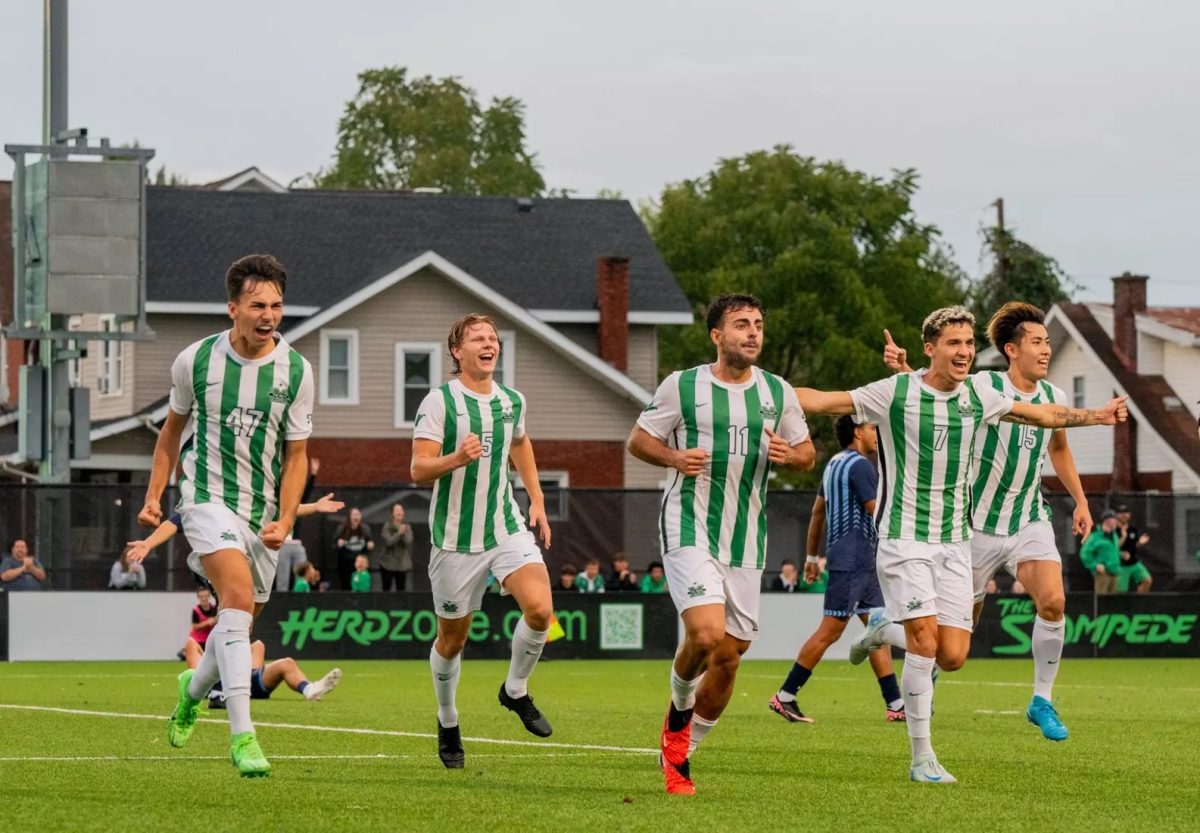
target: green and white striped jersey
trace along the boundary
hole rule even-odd
[[[182,447],[181,505],[221,503],[244,519],[255,532],[277,518],[280,476],[285,455],[285,442],[306,439],[312,432],[313,376],[310,364],[281,338],[268,356],[253,360],[243,358],[231,347],[231,331],[225,331],[192,344],[178,355],[173,365],[169,407],[178,414],[192,416],[191,433]]]
[[[501,542],[525,529],[524,518],[514,498],[509,477],[509,457],[513,440],[525,436],[526,401],[519,392],[494,382],[492,394],[485,396],[468,389],[456,378],[429,392],[419,407],[415,420],[414,439],[428,439],[441,443],[443,455],[453,453],[468,433],[477,434],[484,449],[480,458],[439,478],[433,489],[431,522],[432,544],[438,549],[467,553],[479,553],[496,548]]]
[[[985,426],[994,425],[1012,409],[1012,400],[1000,391],[969,378],[953,392],[938,391],[923,382],[926,370],[898,374],[851,391],[858,419],[876,424],[879,438],[879,497],[875,514],[879,539],[915,540],[930,543],[952,543],[969,539],[970,490],[974,442]]]
[[[716,381],[708,364],[673,373],[661,383],[652,401],[639,418],[637,425],[675,449],[703,448],[711,453],[700,476],[690,477],[673,470],[666,488],[660,515],[660,530],[664,553],[683,547],[700,547],[726,565],[762,570],[765,564],[767,539],[766,495],[769,471],[767,427],[793,446],[804,441],[810,434],[793,387],[781,378],[754,367],[749,381],[737,385]]]
[[[973,529],[995,535],[1014,535],[1029,523],[1050,519],[1050,508],[1041,497],[1040,478],[1053,430],[1039,427],[1015,424],[991,425],[977,435],[974,447],[974,466],[971,525]],[[982,371],[973,376],[975,387],[991,387],[1014,400],[1037,404],[1065,402],[1066,396],[1062,390],[1043,380],[1038,383],[1035,393],[1023,393],[1014,387],[1008,374],[995,371]]]

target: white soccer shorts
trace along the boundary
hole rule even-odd
[[[495,548],[479,553],[463,553],[432,547],[429,574],[436,613],[440,618],[451,619],[462,618],[481,608],[482,600],[487,588],[487,576],[490,571],[501,585],[501,594],[508,594],[502,584],[510,574],[529,564],[544,564],[543,556],[532,533],[524,530],[500,542]]]
[[[245,521],[223,504],[201,503],[179,508],[184,534],[193,551],[187,561],[189,567],[197,574],[208,579],[203,567],[203,557],[224,549],[239,549],[246,557],[253,580],[253,598],[256,603],[265,603],[269,599],[277,571],[278,551],[269,549],[258,535],[253,532]]]
[[[883,539],[877,543],[877,569],[888,618],[896,622],[935,615],[939,625],[971,631],[973,627],[971,553],[969,541],[953,543],[929,543],[906,540]]]
[[[741,640],[750,641],[757,637],[760,606],[762,571],[754,568],[734,567],[721,563],[707,551],[696,547],[684,547],[666,552],[663,561],[669,592],[676,607],[680,614],[692,607],[709,604],[722,604],[725,609],[725,629],[727,634]]]
[[[1012,536],[998,536],[976,531],[972,533],[971,550],[974,602],[982,601],[986,594],[986,583],[1003,567],[1016,578],[1017,567],[1021,562],[1043,560],[1061,563],[1052,524],[1048,521],[1037,521],[1027,525]]]

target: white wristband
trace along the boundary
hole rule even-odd
[[[817,555],[808,555],[806,558],[806,564],[812,564],[814,565],[819,564],[820,557]]]

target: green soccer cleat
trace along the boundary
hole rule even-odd
[[[171,747],[181,748],[186,745],[195,727],[199,712],[201,701],[192,699],[187,691],[194,674],[193,669],[186,669],[178,675],[178,697],[176,706],[168,722],[168,740]]]
[[[243,778],[264,777],[269,775],[271,768],[270,763],[266,760],[253,732],[244,732],[231,736],[231,758],[239,773]]]
[[[1027,709],[1026,714],[1028,721],[1040,728],[1044,737],[1049,740],[1056,741],[1062,741],[1068,739],[1068,730],[1059,718],[1054,705],[1043,697],[1035,695]]]

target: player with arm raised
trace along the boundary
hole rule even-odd
[[[1027,425],[991,425],[976,435],[973,450],[971,537],[975,625],[981,613],[988,581],[1003,567],[1022,583],[1034,601],[1037,613],[1032,632],[1032,652],[1035,669],[1033,695],[1025,715],[1049,740],[1066,740],[1068,733],[1053,704],[1052,691],[1063,649],[1065,599],[1061,560],[1050,519],[1050,510],[1040,491],[1040,476],[1047,456],[1075,503],[1072,532],[1086,538],[1094,524],[1064,430]],[[1046,380],[1052,350],[1042,310],[1021,301],[1004,304],[988,322],[988,337],[1007,361],[1007,372],[981,371],[972,376],[975,386],[990,386],[1019,402],[1058,403],[1066,401],[1066,394]],[[909,371],[906,352],[886,332],[885,363],[897,371]]]
[[[978,385],[969,376],[975,356],[974,316],[963,307],[937,309],[926,318],[922,328],[925,354],[930,358],[929,370],[898,374],[846,393],[797,389],[800,404],[808,413],[849,414],[878,425],[880,490],[876,513],[878,539],[877,568],[889,618],[903,621],[903,631],[896,625],[879,626],[889,644],[900,644],[907,652],[901,683],[912,753],[909,779],[929,783],[952,783],[955,779],[938,763],[929,738],[934,664],[947,671],[958,670],[966,660],[972,626],[972,574],[970,544],[970,489],[973,481],[972,452],[977,434],[1002,420],[1052,429],[1121,422],[1127,417],[1123,398],[1114,399],[1103,409],[1087,410],[1018,401],[989,385]]]
[[[415,420],[411,476],[418,483],[435,482],[430,516],[432,547],[429,572],[438,622],[437,638],[429,656],[437,704],[439,757],[446,768],[462,768],[465,762],[455,698],[461,667],[461,653],[467,638],[473,612],[480,609],[490,573],[500,582],[503,594],[512,594],[523,613],[512,635],[512,656],[508,674],[498,693],[500,704],[517,714],[528,732],[547,738],[553,730],[528,693],[528,681],[546,643],[552,616],[550,583],[541,552],[516,503],[509,480],[509,459],[514,464],[530,498],[529,527],[537,529],[547,549],[552,541],[532,447],[525,430],[526,402],[522,394],[492,379],[502,349],[494,320],[486,315],[470,314],[452,324],[447,342],[456,378],[430,391],[420,405]]]
[[[169,744],[182,748],[194,730],[200,702],[219,678],[226,694],[231,733],[231,758],[243,777],[268,776],[270,767],[257,741],[250,718],[251,655],[249,633],[254,616],[269,597],[277,565],[277,551],[292,528],[308,471],[305,443],[312,430],[313,383],[311,365],[279,337],[287,275],[281,264],[271,255],[250,255],[232,263],[225,278],[231,329],[193,343],[174,360],[168,414],[155,447],[153,469],[139,522],[152,527],[162,523],[161,495],[178,461],[183,430],[190,424],[193,432],[182,450],[183,469],[178,510],[192,551],[188,565],[212,584],[220,602],[219,618],[210,635],[211,647],[197,668],[180,673],[177,704],[168,724]]]
[[[671,596],[683,620],[685,635],[674,660],[670,681],[671,699],[661,736],[661,760],[667,793],[694,794],[689,755],[716,723],[731,698],[740,658],[757,634],[761,579],[766,557],[767,526],[766,509],[767,484],[772,465],[810,470],[816,457],[803,414],[787,382],[754,366],[762,350],[764,327],[761,301],[751,296],[730,294],[717,297],[708,310],[707,323],[718,361],[667,376],[638,421],[628,441],[629,452],[645,462],[673,469],[663,499],[660,522],[664,564]]]

